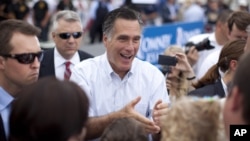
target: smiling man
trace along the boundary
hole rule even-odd
[[[75,66],[70,79],[78,83],[88,95],[90,100],[90,111],[89,109],[90,118],[87,124],[87,138],[92,139],[100,137],[105,127],[117,118],[128,117],[134,118],[142,123],[147,132],[152,134],[159,133],[160,129],[159,124],[159,119],[161,115],[164,115],[167,110],[167,104],[169,103],[169,99],[165,84],[165,79],[162,73],[155,67],[149,63],[135,58],[137,52],[140,45],[141,36],[143,23],[138,13],[126,8],[119,8],[110,12],[105,19],[103,26],[103,41],[106,51],[103,55],[91,59],[85,60]]]
[[[7,141],[9,134],[9,128],[8,124],[10,111],[11,107],[11,103],[14,98],[18,97],[17,93],[25,86],[29,85],[37,81],[39,72],[40,62],[42,60],[43,56],[37,36],[39,35],[40,31],[39,29],[31,25],[26,22],[17,20],[8,20],[0,22],[0,84],[0,141]]]

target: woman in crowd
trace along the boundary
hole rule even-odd
[[[244,49],[246,42],[245,40],[235,40],[225,44],[220,54],[218,62],[210,68],[207,72],[198,82],[193,85],[196,89],[190,92],[189,95],[193,95],[202,97],[205,96],[217,96],[222,98],[226,96],[227,94],[227,88],[231,81],[237,67],[237,64],[240,57],[244,52]]]

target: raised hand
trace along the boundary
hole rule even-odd
[[[196,46],[192,46],[188,52],[187,55],[188,62],[189,62],[191,66],[195,65],[197,62],[199,58],[199,54],[196,48],[194,47]]]
[[[136,111],[135,110],[134,108],[136,104],[138,104],[141,98],[142,97],[137,97],[137,98],[133,100],[129,103],[122,109],[119,111],[118,111],[122,117],[131,117],[142,123],[143,127],[145,128],[146,132],[151,133],[158,133],[160,130],[161,129],[157,126],[156,126],[154,122],[147,118],[143,115],[142,115]]]

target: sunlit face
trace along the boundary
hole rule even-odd
[[[108,59],[111,66],[116,73],[122,78],[124,77],[126,73],[130,70],[132,63],[133,60],[136,55],[137,52],[140,44],[141,32],[141,28],[137,20],[133,20],[117,19],[114,24],[113,30],[110,37],[106,35],[104,35],[103,39],[107,52]]]
[[[235,24],[233,24],[232,31],[229,31],[229,33],[228,37],[230,41],[237,40],[237,39],[241,39],[246,40],[247,38],[247,32],[246,31],[242,31],[237,28]]]
[[[222,40],[221,42],[217,42],[221,45],[224,45],[228,40],[229,30],[228,32],[228,27],[227,23],[218,22],[217,24],[219,25],[215,27],[217,28],[215,29],[219,29],[217,30],[221,33],[219,34]]]
[[[39,73],[40,63],[37,57],[35,59],[33,63],[27,64],[23,64],[12,58],[5,58],[1,56],[0,59],[0,67],[2,74],[2,80],[7,90],[9,87],[10,89],[15,88],[20,88],[24,86],[28,85],[36,81],[37,81]],[[14,33],[12,39],[11,37],[10,43],[13,48],[9,54],[13,54],[32,53],[36,53],[40,51],[41,51],[40,45],[37,37],[35,36],[29,36],[19,33]]]
[[[76,21],[74,22],[68,22],[64,20],[59,20],[57,29],[53,32],[52,33],[52,37],[60,54],[66,59],[68,59],[72,58],[75,53],[80,47],[82,39],[82,36],[78,38],[73,38],[71,35],[69,39],[63,39],[59,37],[59,34],[62,33],[66,33],[83,32],[81,23]]]

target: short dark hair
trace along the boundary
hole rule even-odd
[[[141,27],[143,26],[143,22],[141,17],[140,14],[136,11],[129,8],[121,7],[123,8],[118,8],[108,13],[105,18],[104,22],[102,26],[103,32],[103,34],[110,35],[111,35],[113,27],[114,27],[114,24],[117,19],[135,20],[137,20]]]
[[[245,11],[236,11],[232,13],[229,18],[227,24],[228,22],[228,26],[229,32],[231,32],[234,24],[235,24],[238,29],[242,31],[245,31],[247,27],[250,23],[250,13],[249,13]]]
[[[51,140],[56,141],[67,141],[71,137],[75,135],[79,135],[85,125],[88,118],[88,112],[89,102],[87,97],[85,93],[78,85],[73,82],[69,81],[62,81],[58,80],[54,77],[46,77],[41,79],[40,79],[35,83],[26,88],[19,92],[19,97],[13,102],[12,109],[10,116],[10,141],[47,141]]]
[[[249,124],[250,124],[250,101],[249,103],[250,95],[250,89],[249,85],[250,75],[249,71],[250,69],[250,62],[249,64],[250,57],[250,53],[248,52],[241,57],[241,58],[238,64],[233,80],[232,85],[233,83],[233,87],[236,86],[239,88],[240,94],[241,94],[243,98],[242,97],[243,103],[243,115],[242,115],[244,120]],[[229,96],[231,96],[230,94]]]
[[[38,36],[40,33],[40,29],[32,25],[27,22],[20,20],[12,19],[8,19],[10,20],[7,20],[0,22],[0,53],[3,54],[8,54],[12,50],[12,46],[10,45],[10,41],[13,36],[14,33],[20,33],[26,35],[31,35]]]
[[[232,13],[233,11],[229,9],[224,9],[226,10],[222,10],[219,15],[217,21],[218,23],[218,21],[222,23],[227,23],[228,19]]]

